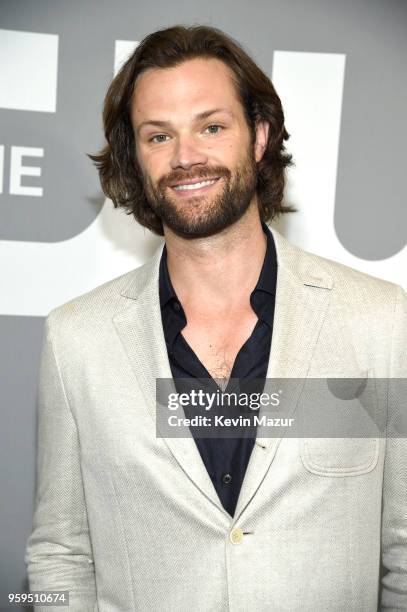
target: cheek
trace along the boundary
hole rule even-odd
[[[248,135],[240,133],[230,133],[216,140],[217,141],[212,143],[208,147],[208,151],[210,150],[213,156],[219,159],[219,161],[225,165],[229,165],[232,167],[238,164],[250,144]]]
[[[234,164],[239,150],[236,144],[230,139],[219,140],[215,142],[208,143],[205,148],[205,152],[208,158],[208,164],[214,166],[214,165],[233,166]]]
[[[143,166],[145,170],[151,177],[156,178],[168,173],[171,169],[170,163],[171,161],[171,152],[167,149],[161,148],[163,149],[150,150],[143,152],[141,156]]]

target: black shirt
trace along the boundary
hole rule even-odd
[[[262,392],[268,366],[273,326],[277,272],[277,260],[273,236],[264,222],[262,226],[267,238],[267,250],[257,285],[250,296],[250,303],[258,318],[257,322],[250,337],[240,349],[235,359],[226,391],[231,389],[235,379],[254,379],[262,384],[262,388],[256,388],[256,392]],[[246,470],[255,440],[255,430],[239,438],[194,438],[201,456],[222,504],[229,514],[233,516]],[[218,388],[208,372],[186,341],[181,333],[186,324],[185,313],[175,293],[168,273],[166,247],[164,247],[160,263],[159,278],[160,303],[163,327],[171,370],[174,379],[185,379],[189,378],[208,379],[213,382],[213,390]],[[237,406],[233,409],[239,410]]]

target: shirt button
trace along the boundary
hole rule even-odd
[[[222,482],[225,484],[230,484],[232,480],[232,478],[231,474],[227,473],[226,473],[222,475]]]
[[[174,302],[174,310],[176,311],[180,311],[181,307],[179,303],[178,302]]]
[[[234,528],[230,533],[230,540],[232,544],[239,544],[242,542],[243,538],[243,531],[239,528]]]

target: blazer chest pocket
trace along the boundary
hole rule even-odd
[[[328,439],[301,439],[301,459],[304,466],[309,472],[321,476],[341,477],[346,476],[356,476],[368,473],[374,469],[377,464],[379,456],[379,440],[370,438],[369,439],[363,438],[332,438]]]
[[[306,470],[316,475],[333,477],[356,476],[368,473],[374,469],[378,462],[380,448],[379,437],[383,426],[378,408],[378,398],[374,379],[357,377],[343,379],[307,379],[298,407],[301,437],[300,442],[300,453],[302,462]]]

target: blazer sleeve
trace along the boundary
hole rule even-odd
[[[389,424],[384,469],[382,527],[382,566],[383,572],[380,610],[407,610],[407,456],[406,405],[407,359],[407,297],[404,291],[398,286],[395,308],[392,345],[390,377],[388,383],[388,422]],[[397,428],[398,423],[403,425]]]
[[[50,320],[52,312],[46,320],[40,367],[38,394],[38,440],[36,497],[32,531],[27,542],[25,559],[31,591],[69,591],[69,612],[93,612],[96,608],[95,575],[81,472],[79,438],[76,424],[70,409],[52,340]],[[35,608],[44,612],[61,611],[60,607],[46,605]]]

